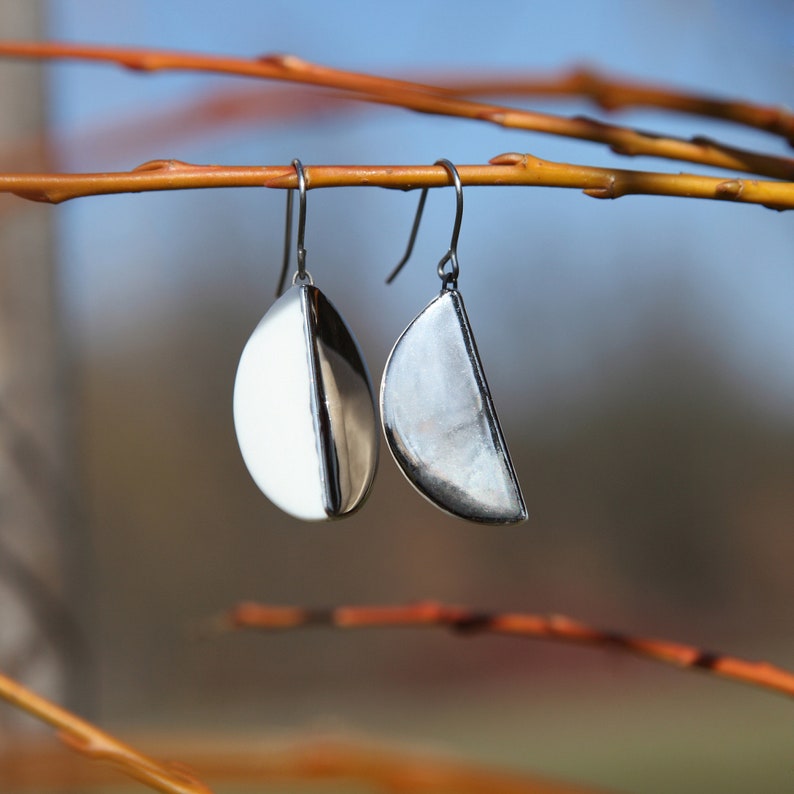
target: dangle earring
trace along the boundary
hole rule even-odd
[[[243,351],[236,374],[233,403],[236,434],[243,459],[257,486],[281,509],[299,519],[317,521],[339,518],[356,510],[367,497],[375,472],[378,450],[377,420],[371,381],[358,344],[340,315],[314,283],[305,266],[306,181],[302,164],[296,159],[292,163],[297,175],[300,200],[297,245],[297,269],[290,288],[281,295],[291,248],[292,190],[288,191],[283,266],[275,301],[254,330]]]
[[[444,159],[436,161],[448,171],[456,189],[457,210],[450,247],[436,268],[442,283],[441,291],[410,324],[394,345],[384,370],[380,398],[382,424],[391,453],[408,480],[433,504],[457,517],[488,524],[516,524],[528,518],[524,500],[496,413],[462,298],[456,287],[459,271],[457,244],[463,214],[463,192],[459,174],[452,163]],[[411,256],[428,189],[422,191],[406,254],[387,279],[389,284]]]

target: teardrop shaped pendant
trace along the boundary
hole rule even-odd
[[[443,510],[461,518],[488,524],[515,524],[528,518],[525,504],[495,410],[461,294],[455,289],[443,289],[411,323],[396,342],[387,362],[381,385],[381,418],[388,444],[393,456],[407,478],[421,494]]]
[[[296,284],[277,300],[261,320],[243,350],[234,385],[234,423],[242,456],[254,481],[267,497],[284,511],[302,520],[317,521],[339,518],[356,510],[368,495],[375,472],[378,450],[378,437],[375,406],[370,378],[358,345],[340,315],[319,289],[309,284]]]

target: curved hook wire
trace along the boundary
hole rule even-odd
[[[442,165],[451,176],[456,192],[456,214],[450,246],[447,252],[438,263],[437,272],[442,281],[442,289],[457,289],[457,278],[459,274],[459,267],[457,253],[457,245],[462,222],[463,210],[463,192],[462,185],[458,171],[452,162],[443,158],[436,161],[433,165]],[[406,250],[402,258],[386,279],[387,284],[391,283],[410,258],[414,247],[429,188],[423,188]],[[446,263],[451,263],[451,271],[445,271]]]
[[[303,166],[300,160],[296,158],[291,163],[296,172],[298,182],[299,202],[299,210],[297,240],[297,271],[293,278],[293,285],[298,281],[307,281],[312,284],[312,278],[305,268],[306,251],[304,246],[306,219],[306,181]],[[283,291],[290,256],[291,242],[293,199],[293,189],[287,191],[285,234],[285,241],[281,271],[275,297],[280,297]]]

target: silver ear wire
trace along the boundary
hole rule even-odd
[[[414,246],[428,193],[428,188],[424,188],[421,192],[419,201],[415,217],[406,250],[403,256],[386,279],[386,283],[390,284],[402,269],[410,258]]]
[[[443,158],[436,161],[434,165],[442,165],[451,176],[456,192],[456,214],[450,246],[447,252],[438,263],[437,270],[439,277],[442,281],[442,289],[456,289],[459,272],[459,267],[457,253],[457,245],[462,222],[463,210],[463,192],[462,185],[458,171],[452,162]],[[402,258],[386,279],[387,284],[391,283],[410,258],[413,250],[429,189],[423,187],[406,250]],[[446,272],[445,267],[448,262],[452,268]]]
[[[313,284],[313,280],[310,274],[306,271],[305,266],[306,251],[304,246],[306,219],[306,183],[304,170],[301,161],[296,158],[291,162],[297,174],[299,197],[299,212],[297,242],[297,270],[293,278],[293,285],[299,281]],[[281,271],[275,297],[280,297],[283,291],[290,257],[293,201],[293,193],[291,189],[287,191],[285,234],[285,241]]]
[[[283,291],[289,261],[291,245],[293,192],[290,188],[287,192],[285,229],[284,242],[284,247],[281,272],[275,294],[276,298],[280,297]]]

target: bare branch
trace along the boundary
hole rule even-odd
[[[463,185],[475,186],[534,186],[576,188],[595,198],[616,198],[627,195],[663,195],[758,204],[777,210],[794,209],[794,183],[612,169],[552,162],[517,153],[508,153],[492,159],[488,165],[463,165],[458,167]],[[224,166],[191,164],[175,160],[153,160],[129,172],[82,174],[0,174],[0,190],[31,200],[56,204],[74,198],[96,195],[136,192],[223,187],[259,187],[293,189],[298,185],[291,166]],[[407,190],[425,187],[440,187],[449,185],[449,174],[440,166],[423,165],[419,166],[309,166],[305,168],[308,188],[367,186]]]
[[[612,648],[683,669],[700,670],[719,676],[788,695],[794,697],[794,673],[764,662],[753,662],[723,654],[708,652],[696,647],[660,639],[637,637],[610,630],[600,630],[563,616],[545,616],[528,613],[490,614],[462,607],[425,602],[417,604],[400,606],[348,606],[322,610],[243,603],[234,608],[215,625],[219,628],[272,630],[305,627],[330,626],[343,629],[383,627],[444,627],[460,634],[490,633]]]
[[[110,62],[141,71],[177,70],[210,72],[307,84],[345,91],[362,100],[402,107],[420,112],[489,122],[503,127],[533,131],[605,144],[616,153],[628,156],[650,156],[696,163],[794,181],[794,160],[740,149],[702,138],[687,140],[643,132],[586,118],[570,118],[460,99],[438,87],[336,69],[308,62],[291,55],[268,55],[253,59],[171,51],[96,46],[66,43],[0,41],[0,56],[44,59],[64,58]]]
[[[640,82],[621,77],[611,77],[590,68],[581,67],[554,75],[530,77],[518,75],[491,76],[483,78],[440,80],[446,94],[457,96],[511,96],[552,97],[557,98],[586,97],[606,112],[629,108],[655,108],[734,123],[781,136],[794,146],[794,113],[784,107],[765,106],[738,99],[731,100],[675,89],[668,86]]]
[[[85,721],[29,690],[13,680],[0,673],[0,697],[8,702],[58,730],[60,738],[69,746],[87,756],[109,762],[128,775],[150,787],[165,794],[212,794],[207,787],[184,770],[167,767],[153,760],[124,744]]]

